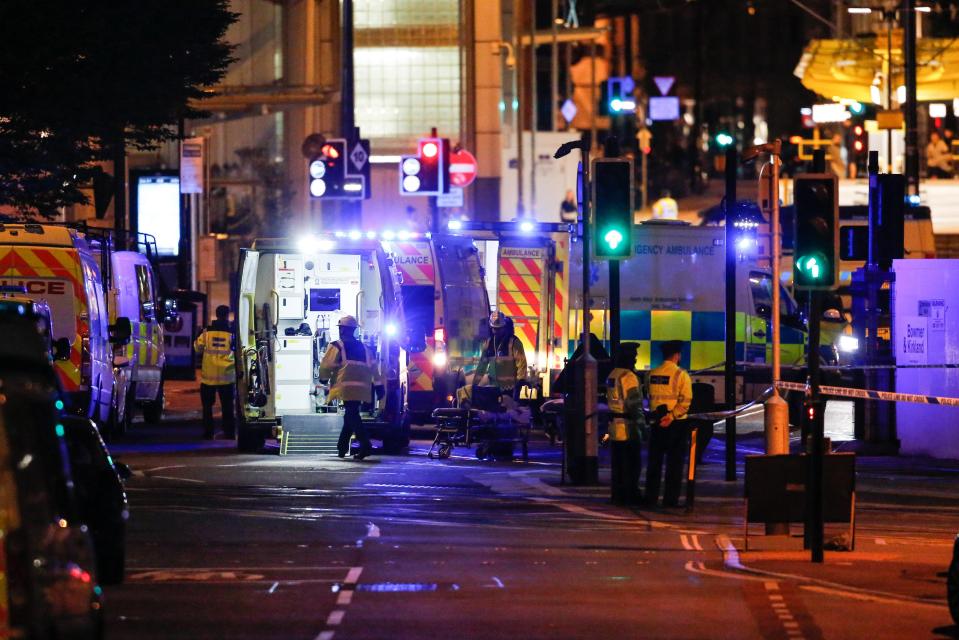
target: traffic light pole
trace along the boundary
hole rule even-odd
[[[725,357],[724,383],[725,389],[724,397],[726,409],[734,409],[736,402],[735,376],[736,372],[736,295],[735,278],[736,258],[733,220],[736,200],[737,152],[735,145],[731,145],[726,149],[725,164],[725,284]],[[725,480],[736,481],[736,417],[732,416],[725,420]]]
[[[811,552],[811,562],[822,563],[824,554],[823,547],[823,501],[824,407],[820,400],[820,369],[819,362],[821,302],[822,296],[820,291],[812,290],[809,296],[810,311],[808,362],[810,397],[804,418],[811,432],[811,449],[809,457],[807,487],[808,539]],[[810,407],[813,412],[812,421],[808,420]]]
[[[342,0],[341,15],[342,40],[341,59],[342,68],[341,75],[341,136],[347,140],[345,147],[347,155],[360,138],[355,123],[354,58],[353,60],[354,46],[353,0]],[[353,227],[360,226],[362,214],[361,200],[357,199],[343,200],[340,204],[340,216],[339,225]]]

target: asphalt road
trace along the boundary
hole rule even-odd
[[[374,457],[362,462],[332,458],[236,454],[226,442],[199,442],[195,423],[147,429],[139,425],[127,441],[114,444],[114,453],[136,472],[128,484],[131,512],[126,583],[106,589],[107,637],[111,640],[161,638],[273,638],[319,640],[347,638],[888,638],[959,637],[947,614],[942,577],[959,518],[954,492],[959,474],[957,466],[889,459],[860,464],[858,545],[854,553],[827,553],[827,564],[811,567],[798,539],[751,537],[751,552],[742,552],[742,484],[721,481],[721,443],[713,443],[700,482],[697,510],[632,511],[607,505],[605,487],[559,487],[559,451],[539,441],[529,464],[480,462],[461,448],[451,461],[427,460],[423,442],[407,457]]]

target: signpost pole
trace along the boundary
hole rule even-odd
[[[724,396],[726,409],[734,409],[736,402],[736,301],[735,275],[736,261],[734,223],[737,182],[737,151],[734,144],[727,147],[725,157],[725,178],[726,182],[725,201],[725,362],[724,381],[725,391]],[[725,420],[725,480],[736,481],[736,418],[732,416]]]

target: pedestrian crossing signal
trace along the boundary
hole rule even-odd
[[[838,218],[837,177],[832,174],[807,174],[794,179],[794,189],[795,215],[793,281],[796,288],[804,290],[831,290],[838,287]]]
[[[592,200],[594,220],[594,255],[596,259],[620,260],[630,258],[633,252],[632,237],[634,211],[632,181],[633,173],[631,161],[618,159],[595,159],[592,168]]]

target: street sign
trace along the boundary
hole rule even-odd
[[[350,160],[355,170],[350,173],[361,173],[368,161],[369,155],[361,143],[362,142],[357,141],[350,154]]]
[[[560,111],[567,123],[571,123],[577,114],[578,110],[574,102],[570,99],[566,99],[566,100],[561,107]]]
[[[648,113],[651,121],[673,121],[679,119],[680,115],[680,105],[679,98],[674,96],[665,96],[661,97],[649,97],[649,109]]]
[[[436,200],[437,206],[441,208],[456,208],[464,206],[464,196],[462,188],[455,187],[451,187],[448,193],[437,195]]]
[[[664,96],[668,95],[670,90],[675,82],[675,77],[671,76],[657,76],[653,78],[655,83],[661,94]]]
[[[453,187],[464,187],[470,185],[475,179],[478,171],[478,167],[476,159],[469,151],[462,149],[451,153],[449,171],[450,182]]]
[[[903,128],[904,117],[903,116],[903,112],[899,110],[884,110],[877,112],[877,125],[879,130],[897,130]]]
[[[187,194],[200,194],[204,192],[204,139],[200,137],[183,139],[180,146],[180,193]]]
[[[350,187],[349,191],[352,193],[357,193],[356,198],[369,199],[371,196],[370,153],[370,143],[368,139],[359,139],[350,142],[349,163],[346,168],[346,173]],[[352,191],[356,187],[351,186],[359,183],[362,182],[362,193]],[[358,180],[362,177],[362,181]]]

